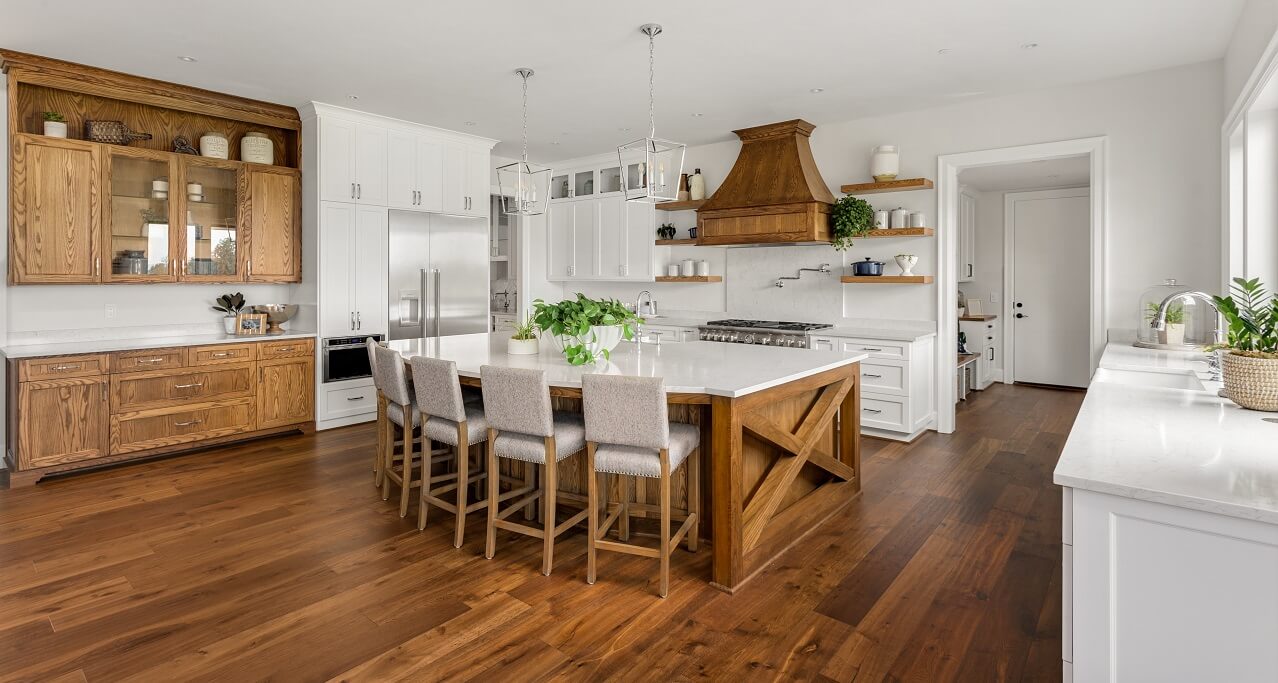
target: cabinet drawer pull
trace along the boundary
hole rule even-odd
[[[861,373],[863,377],[878,379],[882,378],[882,374]]]
[[[347,397],[346,401],[355,401],[364,400],[366,397],[362,395],[358,396],[352,397]]]
[[[864,347],[860,349],[864,351],[875,352],[882,352],[883,350],[882,348]]]
[[[290,352],[296,349],[292,346],[287,346],[289,347],[280,347],[276,350],[281,353],[286,352]]]
[[[235,352],[218,352],[216,353],[212,353],[211,356],[213,358],[222,358],[235,356]]]
[[[191,383],[187,384],[179,384],[174,386],[175,389],[185,389],[189,388],[202,387],[204,383]]]
[[[863,412],[867,412],[873,414],[878,414],[882,413],[882,410],[878,409],[868,408],[862,408]]]
[[[143,359],[138,359],[134,362],[141,364],[150,364],[161,363],[165,361],[166,359],[162,357],[157,358]]]
[[[56,371],[63,371],[76,370],[81,369],[82,366],[79,364],[73,364],[69,365],[60,365],[52,366],[49,370]]]
[[[198,424],[202,423],[202,420],[196,419],[190,421],[180,422],[175,422],[173,426],[189,426]]]

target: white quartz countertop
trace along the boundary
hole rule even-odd
[[[1053,480],[1060,485],[1236,517],[1278,524],[1278,433],[1278,413],[1252,412],[1216,395],[1213,384],[1205,391],[1164,388],[1106,381],[1093,381],[1056,467]],[[1156,372],[1189,371],[1204,377],[1203,355],[1146,350],[1110,344],[1101,362],[1102,368]]]
[[[936,335],[935,331],[864,325],[848,326],[844,325],[821,330],[815,330],[808,334],[815,336],[849,337],[901,341],[913,341]]]
[[[507,335],[479,333],[438,338],[389,341],[388,346],[408,358],[423,355],[455,361],[461,376],[480,377],[480,366],[489,365],[543,369],[551,386],[580,388],[582,375],[593,373],[664,377],[667,392],[739,397],[863,360],[867,355],[847,355],[837,352],[712,342],[691,342],[660,345],[622,343],[612,352],[610,361],[588,366],[570,366],[549,338],[541,341],[541,353],[537,355],[510,355],[506,353]]]
[[[156,348],[221,344],[299,338],[316,338],[315,332],[286,330],[280,333],[245,336],[222,334],[213,334],[158,337],[141,337],[125,339],[94,340],[10,346],[3,348],[2,352],[5,357],[12,359],[92,353],[101,353]]]

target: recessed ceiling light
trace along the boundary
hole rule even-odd
[[[549,144],[556,146],[560,145],[561,143],[558,141],[553,141]]]
[[[477,124],[473,121],[465,121],[464,124],[465,125],[469,127],[473,127]]]
[[[1019,48],[1026,50],[1031,50],[1036,48],[1040,45],[1036,42],[1027,42],[1021,44]]]
[[[1050,174],[1045,177],[1048,179],[1054,179],[1059,178],[1059,174]]]
[[[617,129],[621,132],[627,132],[631,130],[631,128],[627,127],[624,127]]]
[[[704,113],[697,112],[699,113],[692,113],[691,116],[694,117],[701,118],[699,117],[704,117]]]
[[[938,55],[943,55],[948,54],[952,52],[952,48],[941,48],[936,51]]]
[[[811,93],[815,94],[824,92],[824,88],[811,88],[810,91]]]
[[[182,61],[190,63],[197,62],[197,58],[191,56],[185,55],[177,57]]]
[[[348,94],[347,97],[350,100],[354,101],[359,99],[359,96],[354,94]]]

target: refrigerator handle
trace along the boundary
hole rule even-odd
[[[418,319],[422,328],[422,336],[426,337],[430,336],[430,329],[427,321],[429,312],[428,305],[427,269],[420,269],[420,291],[418,303],[419,309]]]
[[[433,269],[434,283],[434,293],[433,310],[435,333],[436,338],[442,336],[440,326],[440,301],[441,275],[439,269]]]

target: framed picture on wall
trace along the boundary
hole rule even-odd
[[[267,314],[263,313],[241,313],[237,315],[236,326],[236,334],[241,335],[260,335],[265,333],[267,328]]]

